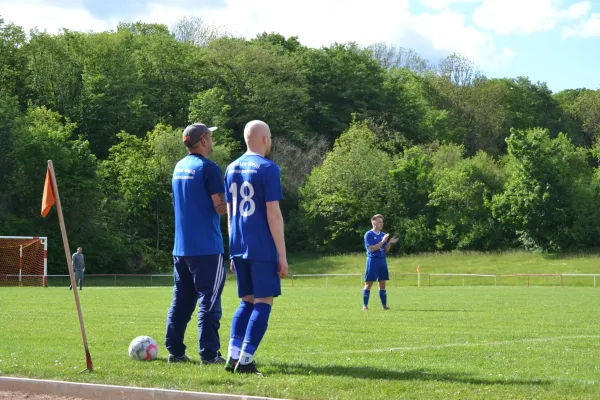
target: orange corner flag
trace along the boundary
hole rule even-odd
[[[41,212],[42,217],[46,217],[52,207],[55,203],[55,198],[50,171],[48,167],[45,181],[42,201]]]
[[[418,265],[417,270],[417,272],[420,272],[420,265]]]

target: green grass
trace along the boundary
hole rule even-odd
[[[355,286],[286,286],[282,297],[276,300],[267,334],[257,353],[257,362],[267,377],[230,375],[218,366],[167,364],[163,343],[165,319],[171,296],[170,288],[120,288],[100,287],[84,288],[80,295],[95,372],[78,374],[86,365],[72,293],[64,287],[36,288],[0,288],[0,375],[21,376],[39,378],[299,399],[467,398],[472,399],[505,398],[600,398],[600,336],[599,289],[588,287],[449,287],[389,287],[388,298],[393,310],[381,311],[376,290],[371,294],[371,311],[361,312],[361,289],[357,281]],[[129,341],[139,335],[150,335],[159,342],[159,361],[138,362],[127,359]],[[238,303],[234,284],[229,280],[223,296],[222,345],[226,348],[231,317]],[[188,353],[197,361],[196,322],[193,317],[187,335]],[[440,264],[447,265],[452,256],[439,256]],[[336,264],[339,258],[331,258],[319,263]],[[474,256],[471,266],[479,263]]]
[[[421,286],[462,286],[462,278],[433,276],[429,279],[428,274],[452,273],[465,274],[496,274],[498,286],[527,286],[528,279],[524,277],[502,277],[511,274],[559,274],[563,273],[600,274],[600,253],[591,253],[556,255],[515,251],[502,253],[474,253],[462,252],[423,254],[401,257],[392,256],[388,258],[390,274],[390,286],[417,286],[416,266],[421,265]],[[290,257],[290,274],[363,274],[365,266],[365,255],[357,254],[318,257],[310,254],[296,254]],[[116,277],[93,277],[88,274],[86,278],[86,286],[116,286],[120,287],[141,286],[172,286],[172,278],[167,276],[141,277],[120,276]],[[294,279],[294,286],[324,286],[326,282],[325,277],[298,277]],[[559,286],[561,281],[558,277],[529,277],[529,284],[533,286]],[[592,287],[594,282],[592,277],[564,277],[562,285]],[[327,285],[340,286],[357,285],[361,277],[328,277]],[[494,284],[493,278],[466,277],[465,286],[489,286]],[[48,282],[50,286],[69,286],[69,277],[51,277]],[[600,277],[597,277],[597,286],[600,287]],[[291,287],[291,280],[283,284]],[[233,276],[229,274],[228,279],[233,282]]]
[[[488,273],[493,274],[540,273],[600,273],[600,253],[580,253],[561,255],[516,251],[500,253],[462,252],[420,254],[408,256],[388,256],[388,262],[390,273],[416,273],[416,267],[420,265],[422,274],[433,273]],[[364,253],[343,255],[318,257],[308,254],[297,254],[291,257],[291,264],[293,273],[364,273],[365,261]]]

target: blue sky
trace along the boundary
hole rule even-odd
[[[200,16],[209,24],[240,36],[251,37],[263,31],[280,33],[286,36],[297,36],[303,44],[313,47],[326,46],[334,42],[355,41],[362,44],[381,42],[414,49],[430,60],[437,60],[453,52],[458,52],[473,60],[486,75],[492,77],[507,77],[528,76],[533,82],[544,81],[555,92],[565,89],[585,87],[600,90],[600,1],[596,0],[325,0],[305,0],[293,3],[282,0],[22,0],[0,0],[0,16],[29,30],[34,27],[54,33],[61,27],[82,31],[99,31],[115,29],[118,22],[139,21],[161,23],[170,26],[184,16]]]

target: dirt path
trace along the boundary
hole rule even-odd
[[[53,395],[43,394],[30,393],[16,392],[0,391],[0,400],[84,400],[80,398],[70,397],[66,397]]]

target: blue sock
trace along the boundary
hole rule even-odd
[[[379,290],[379,296],[383,307],[385,307],[387,304],[387,294],[386,290]]]
[[[240,364],[248,364],[252,362],[253,356],[263,338],[268,326],[268,322],[272,306],[266,303],[256,303],[247,327],[240,355]]]
[[[363,292],[363,306],[367,307],[368,305],[370,294],[370,290],[366,289],[364,289]]]
[[[242,344],[248,324],[254,308],[254,304],[242,300],[239,306],[233,316],[232,321],[229,346],[228,354],[228,358],[239,359]]]

